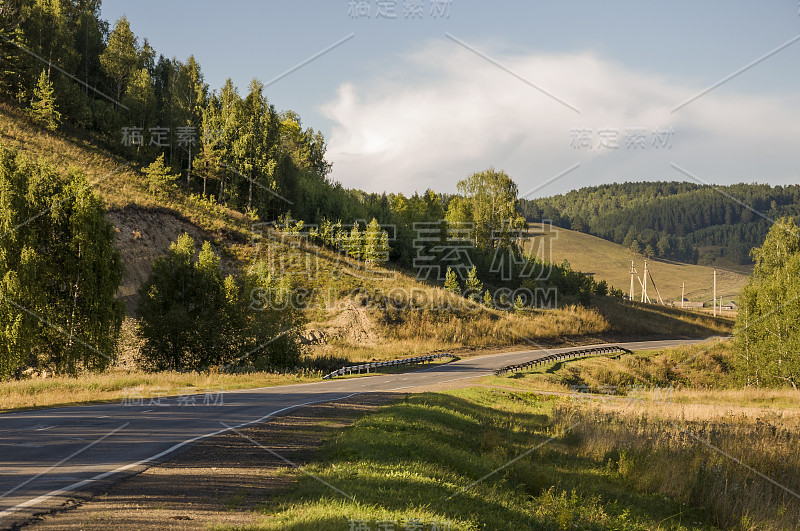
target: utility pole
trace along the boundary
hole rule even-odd
[[[634,299],[634,262],[635,261],[631,260],[630,277],[630,291],[629,298],[632,302]]]
[[[684,304],[685,298],[684,293],[685,295],[685,282],[686,281],[682,282],[682,287],[681,304],[681,308],[684,308]]]
[[[645,281],[642,285],[642,302],[649,302],[648,298],[647,297],[647,260],[645,260],[644,263],[644,273],[641,278]]]
[[[647,260],[645,260],[644,263],[644,271],[643,276],[644,280],[642,298],[642,302],[649,302],[649,300],[647,296],[647,281],[648,277]]]
[[[714,269],[713,286],[713,315],[716,316],[717,314],[717,307],[716,286],[716,269]]]
[[[652,273],[649,273],[649,278],[654,287],[656,291],[659,303],[663,305],[665,304],[662,298],[655,282],[652,276]]]

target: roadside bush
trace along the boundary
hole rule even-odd
[[[140,363],[148,369],[201,370],[214,366],[251,366],[263,370],[280,370],[298,366],[300,360],[299,331],[303,324],[299,311],[291,306],[289,286],[258,267],[237,278],[231,275],[223,278],[219,262],[209,243],[205,241],[195,261],[195,241],[186,233],[170,246],[167,254],[155,261],[151,275],[140,289],[139,313],[141,321],[138,333],[144,341]]]

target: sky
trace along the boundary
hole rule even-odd
[[[799,0],[653,2],[430,0],[229,0],[225,2],[161,0],[103,0],[102,16],[112,23],[124,14],[139,38],[146,37],[158,53],[185,60],[192,53],[200,63],[207,83],[217,91],[229,76],[242,93],[254,77],[266,83],[265,93],[278,110],[292,109],[301,115],[304,126],[322,131],[328,143],[327,159],[334,164],[331,177],[346,187],[375,192],[455,192],[458,180],[491,167],[507,172],[517,183],[521,197],[536,198],[603,183],[650,180],[679,180],[712,184],[753,183],[788,184],[800,182],[800,6]]]

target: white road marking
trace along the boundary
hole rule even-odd
[[[176,444],[167,449],[152,456],[91,477],[68,486],[28,500],[0,512],[0,519],[28,507],[34,506],[56,496],[69,493],[95,482],[140,465],[146,464],[165,456],[186,445],[199,440],[221,434],[239,428],[259,423],[279,413],[296,408],[317,403],[339,401],[360,394],[356,392],[336,399],[325,399],[297,404],[285,407],[272,412],[258,419],[191,438]]]

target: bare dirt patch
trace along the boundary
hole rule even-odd
[[[344,299],[339,301],[335,307],[329,310],[334,316],[327,321],[319,323],[312,323],[307,326],[303,338],[304,344],[326,344],[333,340],[344,339],[354,344],[367,345],[374,345],[381,337],[376,331],[379,327],[366,308],[360,305],[355,301],[348,299]]]
[[[110,211],[106,215],[117,231],[115,245],[120,252],[122,260],[125,265],[125,272],[118,294],[126,303],[130,315],[135,309],[139,286],[146,280],[150,273],[155,259],[165,254],[172,243],[176,241],[181,234],[187,233],[193,238],[198,246],[204,241],[214,241],[211,236],[196,225],[173,213],[160,209],[152,209],[132,206]],[[229,272],[235,270],[235,262],[222,255],[221,264],[224,271]],[[214,251],[221,256],[221,249],[215,246]]]
[[[40,530],[80,529],[85,530],[180,530],[204,528],[216,525],[244,526],[255,524],[265,517],[257,511],[280,490],[292,484],[301,472],[274,455],[267,448],[288,460],[301,466],[309,461],[321,444],[366,414],[402,395],[389,393],[364,394],[347,400],[307,407],[273,419],[269,423],[248,427],[237,433],[229,433],[210,438],[161,464],[118,482],[103,493],[88,500],[71,502],[63,510],[41,516],[24,528]]]

